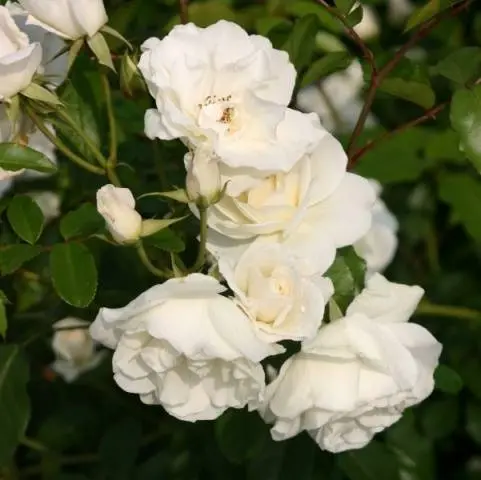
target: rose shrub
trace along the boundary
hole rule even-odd
[[[474,0],[443,2],[312,0],[127,0],[20,0],[0,5],[0,393],[0,478],[91,479],[315,479],[474,480],[479,476],[481,329],[479,242],[481,94],[481,11]]]

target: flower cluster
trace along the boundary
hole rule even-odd
[[[422,296],[422,288],[391,283],[377,272],[388,264],[396,247],[396,223],[379,199],[379,186],[347,171],[347,157],[340,143],[324,128],[316,114],[301,113],[289,108],[297,74],[286,53],[275,49],[265,37],[250,35],[234,23],[222,21],[203,29],[190,24],[175,27],[164,39],[151,38],[143,44],[139,67],[156,105],[145,113],[145,134],[152,139],[180,139],[190,150],[185,156],[187,200],[203,226],[199,240],[207,246],[217,277],[195,273],[154,286],[121,309],[102,308],[90,329],[93,339],[114,350],[113,360],[114,379],[122,389],[138,395],[145,404],[161,405],[173,416],[188,421],[215,419],[229,408],[250,408],[272,424],[272,438],[282,441],[306,429],[321,448],[336,452],[364,446],[374,435],[400,418],[403,410],[427,397],[433,389],[433,374],[442,348],[422,326],[407,323]],[[139,242],[146,221],[135,211],[135,200],[129,190],[107,185],[98,192],[97,204],[115,241],[124,244]],[[327,273],[341,247],[353,246],[367,261],[369,268],[365,288],[342,313],[335,301],[335,288]],[[300,351],[286,360],[268,385],[264,368],[285,357],[285,341],[300,342]],[[373,216],[388,226],[372,230]],[[369,249],[384,250],[382,258]]]

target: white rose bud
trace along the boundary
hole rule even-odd
[[[86,36],[92,37],[107,23],[108,19],[104,5],[102,0],[18,0],[22,7],[29,12],[28,23],[40,26],[46,30],[50,31],[64,38],[74,40]]]
[[[142,226],[142,217],[135,209],[135,200],[131,191],[126,188],[119,188],[109,184],[104,186],[97,191],[97,210],[103,216],[106,221],[108,229],[115,240],[119,243],[127,244],[136,242],[140,237]]]
[[[26,88],[32,81],[34,75],[41,63],[42,59],[42,49],[39,43],[30,43],[27,35],[20,31],[6,7],[0,5],[0,100],[7,100]]]
[[[196,202],[201,202],[208,205],[216,202],[220,194],[221,188],[221,180],[218,162],[212,152],[206,149],[198,148],[194,154],[188,153],[185,160],[187,167],[186,188],[189,199]]]
[[[87,327],[90,323],[83,320],[70,317],[68,317],[55,323],[53,326],[56,330],[52,340],[52,348],[56,356],[55,362],[51,365],[52,369],[64,378],[68,382],[74,381],[80,374],[96,367],[100,362],[104,354],[95,350],[96,344],[92,338]]]

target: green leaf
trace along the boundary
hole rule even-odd
[[[271,31],[277,29],[290,29],[292,25],[290,21],[282,17],[261,17],[256,20],[255,26],[257,33],[263,36],[268,36]]]
[[[453,433],[457,426],[459,417],[459,404],[456,397],[450,396],[442,398],[431,400],[428,406],[426,405],[422,412],[421,423],[423,430],[427,437],[436,440],[448,437]]]
[[[185,250],[185,245],[181,238],[176,235],[173,231],[168,228],[166,228],[154,234],[144,238],[143,242],[148,245],[168,252],[179,253]]]
[[[0,168],[11,171],[17,171],[23,169],[29,169],[45,173],[54,173],[57,171],[57,167],[42,153],[29,147],[13,143],[0,143]]]
[[[105,222],[96,209],[92,204],[87,203],[84,204],[74,211],[70,212],[61,219],[60,226],[60,231],[64,239],[67,240],[77,237],[87,237],[98,232],[104,228]]]
[[[460,137],[458,133],[451,129],[447,129],[443,131],[437,130],[427,138],[425,150],[425,158],[433,167],[439,162],[443,162],[466,163],[466,158],[459,149]]]
[[[459,133],[461,138],[460,148],[473,164],[477,170],[481,172],[481,143],[479,140],[481,137],[481,85],[478,85],[471,90],[466,89],[458,90],[454,95],[451,104],[450,118],[453,129]]]
[[[311,64],[304,76],[301,83],[301,87],[307,86],[337,71],[346,69],[351,63],[352,59],[348,52],[334,52],[328,54]]]
[[[325,274],[333,283],[335,291],[333,298],[336,303],[343,313],[356,295],[364,288],[364,282],[366,270],[366,262],[357,255],[353,247],[346,247],[338,250],[335,261]]]
[[[435,102],[435,95],[430,83],[429,73],[424,65],[417,63],[404,57],[397,65],[387,78],[382,81],[379,90],[386,93],[411,102],[421,106],[426,109],[431,108]]]
[[[356,8],[351,11],[347,17],[347,22],[350,27],[353,27],[357,25],[361,22],[363,18],[364,10],[361,4],[358,4]]]
[[[340,22],[323,7],[309,0],[301,0],[303,1],[291,2],[287,2],[285,6],[286,13],[298,17],[302,17],[313,14],[316,15],[321,25],[333,33],[339,33],[343,31],[343,28]]]
[[[23,196],[15,196],[8,206],[7,215],[9,221],[13,229],[18,236],[30,244],[35,244],[43,231],[44,221],[43,213],[35,201],[29,196],[21,195]]]
[[[413,80],[406,80],[402,78],[386,78],[381,84],[379,90],[394,96],[398,97],[416,104],[426,109],[431,108],[435,102],[435,94],[430,85],[426,83]]]
[[[227,459],[235,463],[241,463],[256,456],[261,453],[269,436],[267,427],[260,417],[257,412],[248,413],[245,411],[233,410],[229,410],[218,419],[215,424],[215,432],[218,444],[220,449]]]
[[[385,445],[373,439],[367,446],[362,449],[342,453],[337,456],[337,463],[343,473],[351,480],[379,480],[383,479],[396,480],[400,480],[399,467],[396,457]]]
[[[462,379],[457,372],[450,368],[445,365],[439,365],[435,371],[434,376],[436,389],[448,394],[452,394],[455,395],[459,393],[463,387],[463,383]]]
[[[56,245],[52,250],[50,256],[50,268],[53,284],[55,289],[61,298],[67,303],[73,306],[80,308],[88,306],[95,297],[97,286],[97,271],[94,259],[92,255],[86,246],[79,244],[72,243]]]
[[[71,44],[71,45],[68,52],[68,70],[70,70],[78,56],[83,46],[84,46],[85,40],[84,38],[80,38],[76,40]]]
[[[30,403],[26,388],[29,377],[29,373],[28,364],[19,346],[13,345],[2,345],[0,348],[0,423],[1,427],[0,444],[0,467],[7,465],[10,461],[19,441],[25,432],[30,416]]]
[[[115,72],[115,67],[113,63],[110,50],[108,45],[103,34],[98,31],[94,36],[87,39],[87,43],[90,48],[101,65],[103,65]]]
[[[282,48],[288,52],[291,61],[298,71],[308,65],[312,59],[315,49],[315,36],[319,29],[319,21],[316,15],[310,14],[299,19],[295,24],[291,34],[288,38],[286,43]]]
[[[438,179],[438,186],[440,199],[447,203],[469,234],[478,241],[481,241],[481,209],[473,207],[477,205],[481,205],[481,182],[467,174],[461,173],[441,174]]]
[[[348,15],[350,13],[357,1],[358,0],[335,0],[335,2],[334,2],[336,6],[344,15]]]
[[[5,338],[8,326],[8,322],[6,312],[5,303],[3,299],[0,299],[0,337]]]
[[[427,165],[421,155],[425,146],[426,142],[429,137],[425,129],[417,127],[409,129],[394,136],[382,142],[373,149],[365,154],[356,167],[356,172],[367,178],[373,178],[383,183],[396,183],[416,180],[422,173]],[[403,162],[390,162],[385,160],[392,158],[400,158]],[[378,134],[367,135],[366,139],[376,138]]]
[[[141,440],[142,429],[140,423],[136,420],[132,418],[127,418],[113,425],[107,430],[102,439],[99,447],[100,465],[100,469],[104,472],[102,477],[106,480],[128,480],[132,479],[132,473],[141,444]]]
[[[441,7],[440,0],[429,0],[425,5],[415,10],[412,14],[408,20],[404,31],[406,32],[410,30],[429,19],[435,15],[439,12]]]
[[[66,84],[61,96],[66,111],[71,120],[79,127],[95,146],[100,147],[100,138],[98,128],[93,109],[93,105],[95,105],[95,99],[92,92],[89,91],[88,88],[78,89],[69,80]],[[56,125],[60,129],[66,142],[82,154],[82,156],[88,159],[92,159],[92,152],[83,139],[70,127],[63,122]]]
[[[119,40],[123,43],[131,50],[133,50],[133,47],[131,43],[119,32],[113,28],[107,25],[104,25],[101,29],[102,32],[112,36]]]
[[[0,271],[2,275],[7,275],[12,273],[22,266],[25,263],[31,260],[40,254],[42,251],[41,247],[30,245],[21,244],[17,245],[11,245],[0,248]]]
[[[184,220],[188,216],[182,216],[184,217],[169,219],[151,219],[143,220],[142,223],[141,232],[140,236],[144,238],[152,235],[165,229],[174,224]]]
[[[440,61],[436,66],[432,68],[432,73],[443,76],[457,83],[464,85],[478,76],[481,63],[481,48],[477,47],[463,47],[450,54]]]
[[[34,83],[32,83],[20,93],[33,100],[39,101],[53,105],[61,105],[61,101],[56,94],[46,88]]]

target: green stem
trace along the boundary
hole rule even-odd
[[[153,265],[145,250],[143,243],[139,241],[136,246],[137,253],[143,265],[154,275],[160,278],[168,279],[172,277],[170,272],[160,269]]]
[[[101,78],[107,107],[107,111],[109,127],[110,140],[109,155],[106,167],[107,167],[107,174],[110,181],[116,186],[120,186],[120,182],[115,171],[118,159],[117,156],[117,147],[118,143],[117,132],[117,128],[115,114],[113,106],[112,95],[109,81],[106,73],[102,73]]]
[[[96,145],[82,129],[70,116],[63,108],[59,108],[57,112],[58,115],[75,133],[77,135],[81,138],[92,153],[95,158],[99,164],[103,167],[105,167],[107,162],[104,156]]]
[[[202,268],[205,263],[206,252],[207,232],[207,207],[199,205],[198,207],[199,211],[200,218],[200,235],[198,255],[194,264],[188,271],[194,272],[198,271]]]
[[[456,318],[461,318],[466,320],[470,320],[481,321],[481,311],[476,310],[464,307],[460,307],[445,305],[441,305],[433,304],[428,301],[421,302],[416,311],[416,314],[421,315],[444,317]]]
[[[28,437],[24,437],[20,440],[20,444],[35,451],[44,453],[49,451],[49,449],[47,446],[36,440]]]
[[[49,130],[43,122],[31,108],[27,107],[26,108],[27,115],[29,116],[36,126],[56,147],[60,151],[74,163],[80,167],[92,173],[99,175],[104,175],[104,171],[103,169],[91,164],[73,152],[57,137]]]

